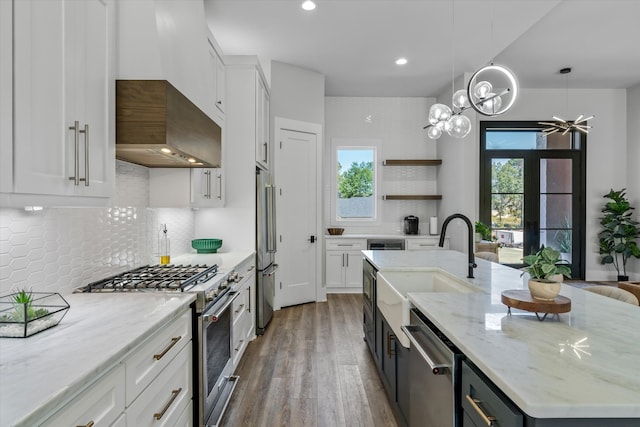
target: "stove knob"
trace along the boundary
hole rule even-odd
[[[229,282],[225,280],[226,281],[222,282],[219,286],[219,289],[224,289],[228,288],[229,284]]]
[[[237,280],[238,278],[238,273],[236,272],[234,272],[230,274],[229,279],[229,280],[233,282]]]
[[[217,293],[216,291],[210,291],[205,293],[205,299],[207,302],[214,301],[212,300],[216,297]]]

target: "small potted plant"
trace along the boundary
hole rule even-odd
[[[640,258],[640,250],[637,241],[640,237],[640,223],[632,219],[632,212],[635,208],[630,206],[629,202],[625,196],[625,188],[624,188],[618,192],[611,189],[609,193],[603,197],[611,200],[605,204],[602,210],[604,215],[601,219],[600,224],[605,228],[598,234],[599,242],[599,252],[602,256],[601,261],[602,264],[613,264],[617,272],[618,277],[618,281],[629,281],[626,271],[626,263],[630,257]]]
[[[69,309],[69,305],[59,293],[34,292],[24,289],[20,289],[14,293],[0,297],[0,337],[17,338],[25,338],[36,333],[57,325]]]
[[[571,270],[567,265],[563,264],[560,258],[560,252],[543,245],[535,254],[531,254],[524,257],[524,262],[528,265],[523,270],[531,275],[527,284],[533,298],[548,301],[553,300],[559,294],[563,277],[571,278]]]
[[[491,228],[482,222],[481,221],[477,221],[476,220],[475,225],[476,242],[480,242],[481,240],[492,241],[492,232]]]

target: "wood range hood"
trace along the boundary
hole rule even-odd
[[[221,167],[221,128],[209,117],[166,80],[116,80],[116,158],[125,161],[149,167],[181,167]]]

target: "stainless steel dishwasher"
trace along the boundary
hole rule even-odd
[[[424,315],[414,308],[410,315],[410,325],[402,327],[403,332],[409,337],[411,344],[409,355],[409,373],[410,403],[409,426],[450,427],[457,427],[461,425],[460,407],[460,382],[461,362],[464,356]]]
[[[367,250],[405,250],[405,240],[396,238],[377,238],[375,239],[367,239]]]

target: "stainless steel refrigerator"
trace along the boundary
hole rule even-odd
[[[256,172],[256,184],[257,188],[256,195],[256,237],[257,279],[256,294],[257,298],[256,329],[256,334],[262,334],[272,317],[275,292],[275,273],[278,267],[275,263],[275,254],[277,249],[276,238],[276,222],[275,207],[276,195],[271,176],[268,172],[258,168]]]

